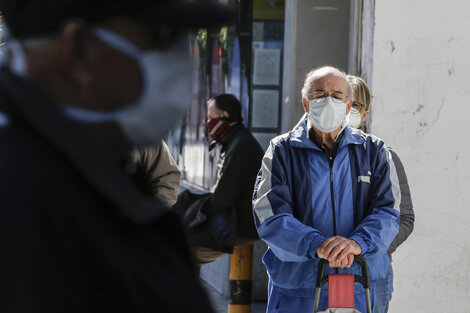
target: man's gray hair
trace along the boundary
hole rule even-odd
[[[353,89],[350,84],[347,78],[347,74],[343,71],[339,69],[332,66],[322,66],[312,70],[308,73],[307,73],[302,90],[302,97],[307,99],[308,97],[308,93],[312,85],[316,73],[322,70],[326,70],[335,71],[344,76],[344,78],[348,86],[348,95],[347,95],[349,99],[352,99],[354,95],[353,93]]]

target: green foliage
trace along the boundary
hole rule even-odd
[[[207,43],[207,38],[208,34],[207,33],[207,29],[199,29],[197,36],[197,40],[201,48],[202,49],[206,49]]]
[[[228,48],[227,47],[227,37],[228,30],[227,26],[225,26],[220,29],[219,38],[220,46],[224,49]]]

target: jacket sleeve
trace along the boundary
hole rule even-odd
[[[253,197],[253,206],[255,222],[260,238],[265,241],[274,254],[281,260],[287,262],[299,262],[308,260],[316,257],[315,254],[317,249],[326,239],[319,231],[302,223],[293,216],[291,194],[287,184],[286,173],[288,169],[283,163],[281,159],[283,150],[280,145],[275,146],[272,141],[270,146],[266,152],[262,162],[261,168],[258,174]]]
[[[388,149],[383,146],[379,149],[372,175],[371,198],[368,210],[369,214],[363,219],[353,232],[350,238],[356,241],[360,246],[362,250],[361,255],[373,255],[379,253],[385,253],[398,232],[398,223],[400,211],[400,206],[401,196],[398,179],[395,167]]]
[[[148,176],[150,187],[155,197],[162,201],[165,204],[170,207],[176,203],[178,196],[181,174],[165,142],[161,141],[160,145],[153,147],[138,148],[134,150],[134,158],[140,163],[141,163]]]
[[[388,250],[390,256],[397,248],[400,245],[406,240],[413,231],[414,225],[415,216],[412,203],[411,195],[404,167],[399,157],[394,151],[390,149],[390,151],[397,173],[400,187],[401,197],[400,214],[400,218],[399,229],[398,234],[393,241]]]

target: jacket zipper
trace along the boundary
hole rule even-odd
[[[334,191],[333,186],[333,157],[330,156],[328,161],[330,168],[330,191],[332,207],[333,224],[334,236],[337,236],[337,229],[335,211]]]
[[[330,171],[330,194],[331,198],[332,210],[333,226],[334,236],[337,236],[337,227],[336,223],[335,204],[334,198],[333,177],[333,167],[334,159],[328,147],[324,144],[322,144],[320,148],[322,149],[325,154],[325,156],[329,165]],[[338,268],[335,269],[336,274],[338,274]]]
[[[334,232],[334,236],[337,236],[337,227],[336,222],[335,205],[334,197],[333,178],[333,164],[334,160],[332,156],[329,156],[328,161],[330,169],[330,191],[332,207],[333,227]],[[338,268],[335,268],[335,273],[338,274],[339,272]]]

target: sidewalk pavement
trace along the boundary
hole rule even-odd
[[[201,280],[201,284],[206,290],[213,305],[214,309],[216,313],[228,313],[228,308],[229,300],[221,295],[221,294],[208,284]],[[266,302],[252,302],[252,313],[266,313]]]

